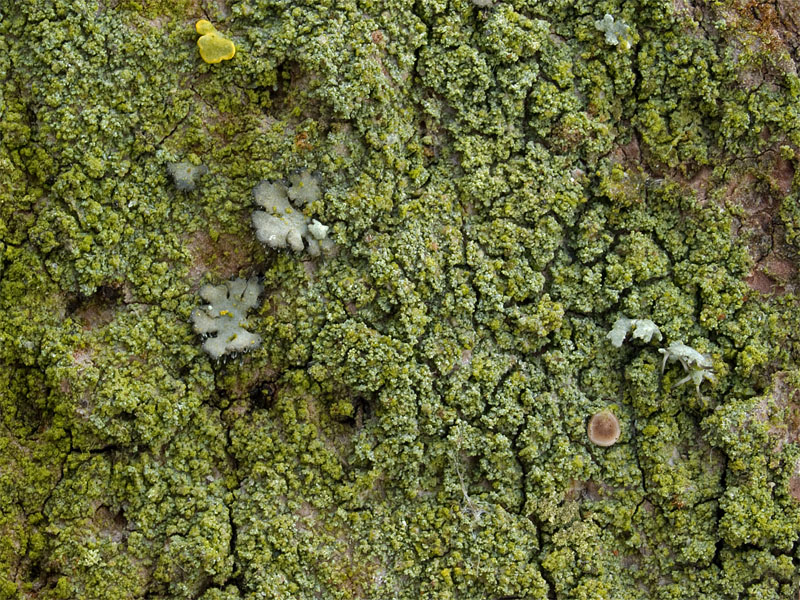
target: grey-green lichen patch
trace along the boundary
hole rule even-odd
[[[597,598],[796,597],[798,588],[796,377],[800,315],[790,273],[782,298],[761,298],[744,280],[778,248],[792,261],[797,131],[797,76],[790,48],[741,2],[694,7],[658,2],[624,4],[505,1],[481,9],[468,0],[415,3],[350,1],[285,5],[268,0],[207,3],[198,15],[195,3],[38,0],[4,6],[0,28],[0,253],[0,398],[4,427],[0,428],[0,590],[12,598],[397,598],[512,597]],[[256,272],[263,278],[263,301],[248,314],[249,330],[270,342],[241,360],[209,362],[189,321],[202,277],[224,280]],[[250,219],[254,185],[301,173],[292,206],[320,223],[340,249],[326,261],[302,261],[257,243]],[[620,314],[652,319],[666,337],[712,355],[716,385],[675,386],[687,373],[639,343],[610,347],[607,328]],[[201,16],[220,24],[237,44],[236,58],[220,70],[197,59],[194,24]],[[177,190],[163,166],[182,157],[215,173],[189,194]],[[613,447],[598,448],[586,437],[587,418],[612,409],[624,433]],[[618,52],[594,26],[607,13],[631,28],[632,49]],[[304,204],[317,176],[325,193]]]
[[[218,286],[206,285],[197,292],[209,305],[193,309],[191,319],[195,331],[207,337],[203,343],[203,348],[213,359],[218,359],[227,354],[252,350],[258,348],[261,342],[260,336],[245,329],[248,311],[256,306],[262,289],[256,278],[246,280],[238,278]]]

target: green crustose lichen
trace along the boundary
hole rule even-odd
[[[594,2],[512,0],[477,4],[469,0],[298,2],[239,0],[217,2],[31,0],[0,4],[0,448],[0,598],[80,599],[435,598],[677,599],[794,598],[800,587],[800,308],[797,304],[799,85],[789,26],[771,6],[735,0],[701,7],[664,1]],[[303,221],[324,223],[335,247],[319,256],[271,248],[256,241],[251,222],[255,185],[301,178],[322,182],[321,193],[302,205]],[[264,290],[247,326],[264,343],[247,353],[210,360],[189,320],[202,287],[253,276]],[[714,381],[679,387],[683,368],[662,368],[662,357],[641,338],[614,349],[606,335],[619,318],[656,322],[666,341],[682,340],[713,364]],[[195,22],[210,21],[236,43],[235,59],[210,65],[197,54]],[[601,411],[611,411],[621,427],[616,444],[597,447],[587,436],[588,420]],[[625,44],[611,46],[596,25],[609,15],[625,27]],[[169,165],[203,165],[202,178],[178,189]]]

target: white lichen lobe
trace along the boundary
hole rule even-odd
[[[167,169],[175,184],[178,190],[185,191],[193,191],[196,187],[199,179],[208,172],[208,168],[204,165],[194,165],[189,162],[176,162],[167,164]]]
[[[616,21],[612,15],[606,13],[603,19],[595,20],[595,28],[605,34],[605,42],[611,45],[618,46],[623,50],[627,50],[631,47],[632,41],[632,36],[630,32],[630,27],[622,21]]]
[[[217,286],[205,285],[199,290],[199,294],[209,305],[193,309],[191,319],[196,332],[209,336],[203,343],[203,348],[212,358],[217,359],[226,354],[251,350],[260,346],[261,336],[245,330],[247,312],[256,306],[262,289],[255,277],[245,281],[241,277]]]
[[[667,348],[659,348],[659,352],[664,355],[662,366],[662,373],[664,372],[667,362],[671,362],[677,360],[682,366],[687,374],[684,378],[675,383],[673,387],[677,387],[691,380],[695,384],[698,396],[700,393],[699,387],[704,380],[708,380],[712,383],[716,383],[716,378],[713,372],[713,362],[710,355],[701,353],[695,349],[679,341],[671,343]]]
[[[280,182],[261,181],[252,191],[256,203],[264,209],[253,212],[252,218],[258,240],[274,249],[289,248],[296,252],[306,249],[311,256],[317,256],[333,247],[333,243],[327,236],[329,227],[305,215],[297,206],[304,206],[318,199],[321,195],[318,182],[312,175],[305,171],[290,178],[291,186],[287,186]]]
[[[656,324],[651,319],[629,319],[625,317],[621,317],[615,321],[612,328],[606,336],[612,343],[616,347],[621,347],[628,333],[632,333],[632,339],[640,339],[647,343],[654,337],[658,342],[662,339],[662,335]]]

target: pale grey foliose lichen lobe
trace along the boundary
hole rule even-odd
[[[658,341],[662,340],[662,335],[657,325],[651,319],[629,319],[625,317],[621,317],[615,321],[613,328],[606,336],[612,343],[616,347],[621,347],[628,333],[632,332],[632,339],[640,339],[646,342],[650,342],[653,337]]]
[[[682,379],[675,383],[676,387],[681,385],[691,380],[695,385],[699,396],[699,387],[702,382],[706,380],[712,383],[716,383],[716,378],[713,372],[713,362],[710,355],[702,353],[680,341],[671,343],[667,348],[660,348],[659,351],[664,356],[662,364],[662,373],[666,366],[667,362],[679,361],[687,375]]]
[[[311,256],[317,256],[333,247],[333,242],[327,236],[329,227],[306,215],[296,206],[305,206],[320,198],[321,194],[317,180],[305,171],[290,177],[291,186],[287,186],[280,182],[261,181],[253,190],[255,202],[265,210],[256,210],[251,216],[258,240],[274,249],[289,248],[296,252],[301,252],[305,248]]]
[[[620,47],[625,50],[630,47],[632,38],[630,31],[630,27],[625,23],[617,20],[611,15],[606,13],[603,19],[595,21],[595,28],[605,33],[605,40],[608,44]]]
[[[199,290],[200,296],[210,304],[197,308],[192,312],[191,319],[195,329],[198,333],[210,336],[203,342],[203,349],[215,360],[226,354],[251,350],[260,346],[261,337],[244,329],[247,311],[256,306],[261,289],[256,277],[249,280],[238,278],[218,286],[206,285]]]
[[[204,165],[195,165],[189,162],[183,161],[168,164],[167,169],[177,189],[181,191],[191,191],[195,190],[199,179],[208,172],[208,168]]]

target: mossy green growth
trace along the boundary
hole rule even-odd
[[[400,598],[794,598],[800,586],[798,436],[800,313],[792,268],[795,263],[798,84],[790,51],[731,3],[683,13],[673,2],[608,3],[511,0],[478,9],[472,1],[288,3],[261,0],[205,3],[209,21],[229,24],[237,55],[220,68],[197,62],[188,1],[33,0],[4,4],[0,33],[0,307],[0,593],[16,598]],[[265,341],[252,351],[210,362],[190,322],[202,286],[258,274],[264,290],[248,316],[248,330]],[[250,219],[257,182],[288,180],[313,237],[330,236],[337,245],[325,259],[275,251],[256,240]],[[615,349],[605,336],[621,316],[656,322],[664,337],[710,355],[717,384],[675,386],[686,374],[639,339]],[[603,409],[613,411],[623,432],[614,446],[598,447],[587,438],[588,420]],[[182,161],[210,169],[193,191],[178,190],[165,165]],[[613,48],[594,25],[608,14],[629,26],[631,49]],[[785,277],[769,297],[751,287],[782,268]]]

